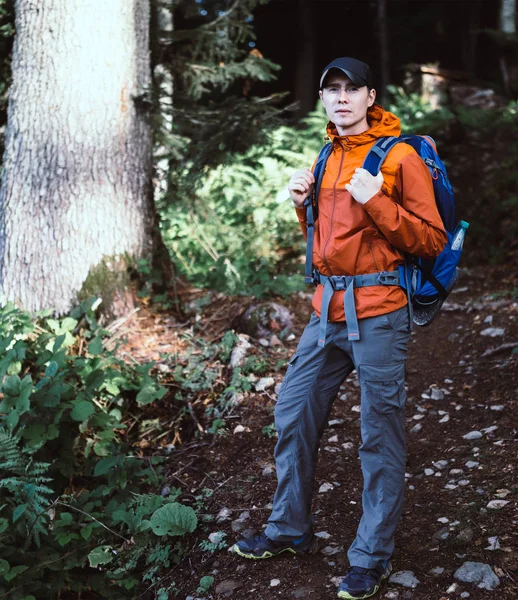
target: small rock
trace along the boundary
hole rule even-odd
[[[216,518],[216,523],[221,523],[230,519],[231,511],[231,510],[225,507],[219,511],[219,512]]]
[[[443,567],[434,567],[428,572],[432,575],[437,577],[443,574],[445,570]]]
[[[361,405],[354,405],[351,409],[352,412],[355,412],[360,413],[361,411]]]
[[[245,334],[238,334],[238,340],[235,347],[232,351],[230,361],[230,367],[234,369],[238,366],[243,365],[247,351],[252,346],[249,342],[249,336]]]
[[[296,336],[292,333],[290,333],[286,339],[289,342],[293,341],[294,339],[295,341]]]
[[[490,405],[490,410],[497,411],[503,411],[505,407],[503,406],[505,405],[492,405],[491,407]]]
[[[487,504],[487,508],[495,510],[501,509],[502,508],[510,502],[506,500],[492,500]]]
[[[447,467],[448,465],[448,461],[446,460],[441,460],[439,461],[431,463],[438,469],[442,469]]]
[[[259,344],[264,347],[269,347],[270,344],[268,340],[264,338],[259,338],[258,341]]]
[[[417,423],[417,424],[413,426],[410,430],[410,434],[411,432],[412,434],[420,432],[422,430],[423,426],[421,423]]]
[[[449,537],[449,529],[445,527],[446,528],[442,528],[433,534],[433,539],[435,540],[439,540],[443,541]]]
[[[321,553],[322,553],[327,556],[330,556],[343,552],[343,546],[332,546],[330,545],[323,548],[322,547]]]
[[[496,588],[500,583],[500,581],[490,566],[484,563],[467,561],[460,568],[455,571],[454,577],[460,581],[468,583],[473,583],[478,584],[478,587],[483,589],[492,590]]]
[[[487,315],[483,322],[485,323],[492,324],[493,320],[493,315]]]
[[[427,476],[431,476],[435,473],[434,472],[432,469],[428,468],[425,469],[424,470],[424,474]]]
[[[264,377],[262,378],[261,378],[256,382],[254,387],[256,391],[264,391],[272,387],[274,387],[275,383],[275,381],[273,377]]]
[[[338,436],[336,435],[331,437],[328,440],[329,443],[338,443]]]
[[[395,590],[388,590],[384,596],[382,597],[388,600],[399,600],[400,596],[399,591]]]
[[[473,440],[482,438],[483,436],[482,432],[478,431],[471,431],[463,436],[464,439],[469,440]]]
[[[465,591],[460,594],[460,597],[464,599],[464,598],[468,598],[470,597],[470,593],[466,591]]]
[[[455,593],[458,589],[459,585],[456,583],[454,583],[450,585],[446,591],[446,593],[450,594]]]
[[[221,595],[231,596],[235,590],[239,589],[243,586],[243,582],[230,580],[226,580],[221,582],[217,585],[215,590],[217,594],[223,594]]]
[[[214,532],[210,534],[209,535],[209,541],[213,544],[217,544],[221,543],[225,536],[225,532],[217,531],[219,532]]]
[[[444,489],[451,490],[457,489],[458,486],[454,484],[446,484]]]
[[[466,468],[470,469],[478,467],[480,464],[479,462],[475,461],[467,461],[465,464]]]
[[[472,541],[474,536],[474,532],[472,528],[468,527],[464,529],[456,536],[455,541],[456,541],[461,544],[468,544]]]
[[[498,428],[498,426],[494,425],[489,427],[488,427],[481,430],[483,433],[488,434],[493,432],[497,430]]]
[[[470,484],[470,481],[466,479],[463,479],[458,481],[458,485],[464,487]]]
[[[505,330],[502,328],[486,328],[480,332],[481,335],[491,337],[495,337],[502,336],[505,334]]]
[[[498,489],[495,494],[496,497],[501,499],[505,498],[511,493],[510,490],[503,488],[502,489]]]
[[[449,471],[449,475],[454,476],[462,475],[464,473],[463,469],[454,468],[456,469],[452,469]]]
[[[291,592],[291,596],[297,599],[306,599],[314,597],[315,589],[309,586],[305,586],[297,588]]]
[[[317,537],[321,539],[325,539],[326,540],[330,538],[331,536],[328,532],[322,531],[323,532],[318,532],[314,534]]]
[[[262,475],[265,477],[271,477],[274,473],[274,469],[273,465],[267,465],[263,468]]]
[[[405,587],[413,588],[417,587],[420,582],[416,577],[412,571],[400,571],[390,575],[389,582],[401,585]]]
[[[170,487],[166,485],[161,491],[161,495],[162,497],[166,497],[170,495]]]
[[[444,398],[444,393],[441,389],[435,388],[431,388],[431,392],[430,395],[432,400],[443,400]]]
[[[270,587],[275,587],[279,585],[281,583],[279,579],[272,579],[270,582]]]
[[[280,382],[275,385],[274,390],[275,395],[278,395],[280,391],[281,385],[282,387],[282,382]]]
[[[334,489],[334,487],[332,484],[325,482],[319,488],[319,493],[324,493],[326,492]]]
[[[342,444],[342,448],[344,448],[344,450],[349,451],[353,449],[354,449],[354,444],[351,442],[346,442]]]
[[[440,517],[442,518],[438,518],[437,521],[444,524],[449,523],[449,519],[445,517]]]
[[[345,421],[343,420],[345,419],[333,419],[328,422],[328,426],[331,428],[337,426],[343,425]]]
[[[500,546],[499,538],[496,536],[492,537],[488,538],[489,545],[484,549],[494,551],[500,549],[501,545]]]
[[[449,422],[450,418],[449,415],[444,415],[439,421],[439,423],[444,423]]]
[[[233,433],[233,434],[237,434],[240,433],[245,432],[245,427],[242,425],[238,425],[234,428]]]
[[[336,577],[331,577],[330,581],[337,587],[341,584],[345,576],[334,576]]]

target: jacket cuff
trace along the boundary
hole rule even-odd
[[[368,213],[373,219],[376,222],[384,213],[384,208],[387,202],[393,204],[393,201],[381,190],[367,201],[363,206]]]

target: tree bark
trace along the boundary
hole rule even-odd
[[[505,33],[509,33],[512,34],[516,33],[516,0],[501,0],[500,21],[500,30]]]
[[[51,308],[61,315],[72,307],[85,284],[101,291],[114,282],[114,275],[151,253],[155,218],[151,180],[152,170],[152,131],[146,98],[151,82],[149,39],[150,0],[108,0],[101,2],[86,0],[15,0],[16,33],[12,64],[12,84],[9,95],[8,120],[0,197],[0,294],[29,311]]]

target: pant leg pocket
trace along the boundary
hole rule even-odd
[[[362,395],[361,402],[363,414],[367,415],[392,413],[404,409],[405,403],[405,363],[393,363],[385,365],[371,365],[363,364],[358,366],[358,372]]]

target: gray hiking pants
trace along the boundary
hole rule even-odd
[[[266,533],[273,540],[289,540],[307,533],[312,527],[311,502],[318,448],[334,400],[343,381],[356,368],[361,388],[361,431],[362,443],[359,450],[364,481],[362,500],[363,513],[355,539],[349,549],[348,556],[351,566],[383,569],[393,552],[395,530],[401,515],[405,482],[406,449],[404,412],[405,402],[405,368],[410,331],[407,306],[393,312],[359,321],[361,340],[348,341],[346,323],[328,323],[326,347],[318,347],[319,319],[314,313],[302,335],[295,355],[291,358],[286,375],[280,389],[275,411],[275,423],[278,434],[275,456],[278,484]]]

